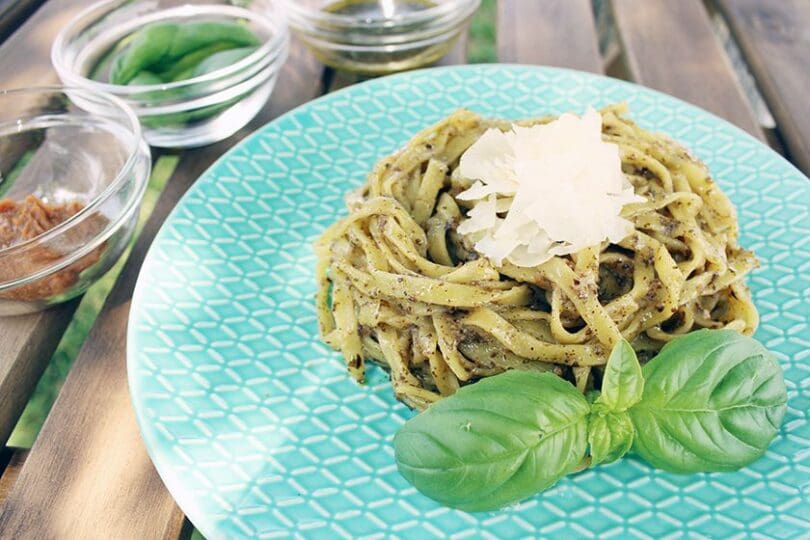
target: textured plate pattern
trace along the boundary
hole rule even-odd
[[[410,73],[358,85],[306,105],[265,127],[214,165],[181,202],[159,234],[144,265],[133,301],[129,332],[129,374],[134,403],[148,449],[170,491],[194,523],[207,537],[402,538],[521,538],[529,536],[592,538],[722,538],[807,536],[810,525],[810,426],[807,419],[810,402],[808,311],[810,304],[810,182],[784,160],[739,130],[689,105],[631,84],[564,70],[510,66],[470,66]],[[750,281],[763,320],[756,336],[778,355],[788,380],[789,407],[782,431],[764,458],[739,473],[680,476],[653,470],[633,457],[567,478],[551,490],[506,511],[475,515],[446,509],[415,492],[396,471],[390,440],[397,429],[412,413],[396,402],[381,370],[371,369],[369,385],[360,388],[345,374],[341,359],[318,340],[312,297],[314,293],[312,239],[344,212],[343,193],[360,183],[374,162],[404,143],[412,134],[462,106],[484,114],[518,118],[598,106],[626,99],[637,122],[684,141],[708,166],[739,209],[743,244],[755,250],[763,262]]]

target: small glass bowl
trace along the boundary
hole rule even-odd
[[[192,147],[206,145],[226,138],[248,123],[261,109],[270,97],[279,71],[286,59],[289,48],[289,34],[285,15],[272,0],[254,0],[237,6],[227,0],[104,0],[88,8],[67,24],[54,41],[51,52],[52,63],[64,84],[106,92],[119,97],[132,107],[142,124],[147,142],[156,147]],[[147,25],[158,22],[185,22],[189,21],[243,22],[263,42],[256,51],[231,65],[201,76],[170,83],[151,85],[116,85],[90,79],[90,75],[108,52],[123,39]]]
[[[433,63],[446,54],[466,27],[471,17],[480,5],[480,0],[282,0],[288,11],[291,26],[321,62],[336,68],[367,75],[385,74],[415,68]]]
[[[127,105],[117,98],[80,89],[44,87],[27,89],[0,91],[0,315],[12,315],[37,311],[81,294],[110,268],[120,256],[133,233],[150,172],[151,160],[137,117]],[[12,224],[10,217],[20,215],[19,207],[25,207],[27,218]],[[24,230],[23,240],[19,239],[19,230]]]

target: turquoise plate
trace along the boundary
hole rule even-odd
[[[148,451],[168,488],[193,523],[209,538],[470,538],[505,539],[531,536],[565,538],[796,538],[810,531],[810,428],[807,417],[810,406],[808,311],[810,302],[810,182],[782,158],[739,129],[699,109],[654,91],[608,78],[550,68],[492,65],[425,70],[370,81],[313,101],[270,123],[214,164],[178,205],[156,238],[143,267],[132,304],[128,344],[129,377],[133,400]],[[390,440],[411,412],[395,400],[384,372],[372,368],[367,386],[358,386],[346,373],[341,358],[319,341],[315,318],[312,240],[344,213],[343,194],[361,183],[373,164],[422,129],[460,107],[499,117],[517,118],[574,111],[626,100],[640,125],[675,136],[705,162],[739,210],[743,245],[755,250],[763,264],[749,279],[762,320],[756,337],[774,351],[784,368],[789,392],[788,411],[780,434],[762,459],[737,473],[674,475],[655,470],[633,457],[566,478],[554,488],[515,507],[494,513],[470,514],[445,508],[417,493],[397,472]]]

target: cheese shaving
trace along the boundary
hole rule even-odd
[[[623,205],[646,201],[636,194],[622,171],[618,145],[602,141],[602,116],[591,107],[582,115],[564,114],[550,123],[523,127],[514,124],[509,132],[490,128],[461,156],[459,175],[474,182],[471,187],[456,196],[460,201],[474,201],[474,205],[458,228],[458,232],[473,243],[476,251],[500,267],[505,259],[518,266],[531,267],[541,264],[554,256],[571,254],[606,241],[617,244],[634,230],[633,225],[620,215]]]

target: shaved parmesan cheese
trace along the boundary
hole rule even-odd
[[[475,181],[471,187],[456,196],[460,201],[474,201],[474,205],[457,231],[474,243],[476,251],[499,266],[506,260],[518,266],[527,267],[536,266],[557,255],[567,255],[604,241],[619,242],[632,232],[634,226],[620,215],[623,206],[628,203],[643,202],[644,198],[634,194],[632,187],[622,172],[618,146],[602,141],[601,130],[602,116],[591,107],[584,115],[564,114],[550,123],[526,127],[513,125],[511,131],[503,132],[498,129],[489,129],[461,156],[458,173],[464,178]]]
[[[495,196],[493,195],[475,205],[468,213],[468,219],[459,225],[458,232],[463,235],[489,230],[495,228],[498,224],[499,220],[497,216],[497,205]]]

